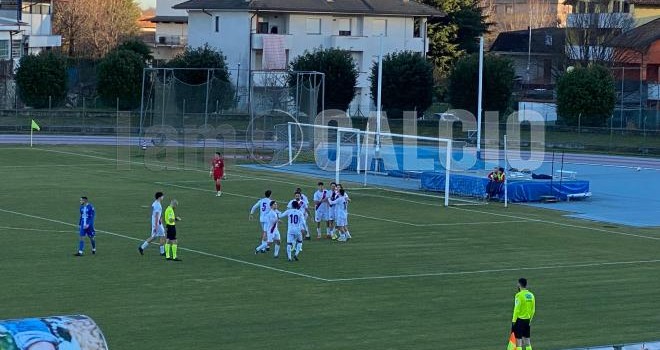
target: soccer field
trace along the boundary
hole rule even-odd
[[[258,221],[248,221],[249,208],[269,188],[280,205],[285,205],[297,186],[311,199],[317,181],[331,182],[331,173],[324,179],[249,170],[230,162],[221,198],[216,197],[206,166],[164,169],[145,161],[137,148],[130,163],[116,161],[116,147],[53,146],[33,148],[0,146],[2,193],[0,204],[0,238],[3,242],[1,319],[86,313],[100,325],[112,350],[189,349],[504,349],[507,342],[517,278],[526,277],[537,299],[537,315],[532,324],[532,343],[535,349],[562,349],[581,346],[656,340],[660,338],[660,277],[660,229],[633,228],[565,218],[558,212],[517,205],[506,208],[499,204],[443,206],[439,197],[344,185],[351,198],[349,222],[353,239],[346,244],[323,240],[305,241],[300,262],[288,262],[282,253],[279,259],[252,253],[259,240]],[[177,228],[182,262],[165,262],[154,245],[141,256],[136,248],[149,234],[151,201],[156,190],[165,192],[164,206],[173,198],[179,200]],[[77,249],[78,198],[85,194],[96,207],[98,254],[79,257],[73,256]]]

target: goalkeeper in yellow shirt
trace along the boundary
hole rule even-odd
[[[174,210],[178,205],[178,201],[174,198],[166,209],[164,213],[166,228],[166,236],[167,240],[165,244],[165,252],[166,260],[177,261],[181,261],[177,256],[177,249],[176,226],[176,221],[180,221],[182,219],[176,216]]]
[[[527,288],[527,280],[521,277],[518,281],[518,291],[515,296],[513,316],[512,319],[512,331],[516,339],[516,350],[532,350],[530,338],[530,323],[535,313],[535,297]]]

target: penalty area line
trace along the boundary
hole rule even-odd
[[[268,270],[297,276],[320,281],[328,282],[331,280],[315,276],[277,268],[225,256],[211,253],[189,248],[179,247],[179,250],[198,254],[204,256],[216,258],[229,261],[254,267],[262,268]],[[78,227],[78,225],[62,221],[39,216],[0,208],[0,212],[41,220],[64,225],[74,227]],[[96,230],[96,232],[104,233],[109,235],[134,241],[142,242],[144,240],[122,234],[104,230]]]
[[[431,273],[411,274],[393,275],[371,276],[348,278],[337,278],[327,280],[330,282],[345,282],[371,280],[403,279],[408,278],[430,277],[449,276],[455,276],[481,274],[526,271],[563,269],[586,268],[608,266],[635,265],[660,263],[660,259],[652,260],[621,261],[607,262],[582,263],[529,267],[507,268],[466,271],[441,272]]]

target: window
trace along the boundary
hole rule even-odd
[[[623,6],[623,11],[621,12],[626,13],[630,13],[630,4],[626,1],[624,1]]]
[[[351,36],[351,19],[347,18],[341,18],[339,19],[338,20],[338,34],[341,36]]]
[[[7,60],[10,58],[9,51],[9,41],[7,40],[0,40],[0,60]]]
[[[413,36],[414,38],[418,38],[422,37],[422,29],[423,23],[421,18],[414,18],[413,27]]]
[[[306,25],[306,30],[307,34],[314,34],[316,35],[321,34],[321,19],[319,18],[307,18]]]
[[[220,31],[220,18],[219,16],[215,16],[214,31],[217,33],[221,32]]]
[[[375,19],[373,22],[373,36],[387,36],[387,21],[383,19]]]
[[[509,4],[506,4],[505,7],[505,13],[508,14],[513,14],[514,12],[514,10],[513,5]]]
[[[619,1],[615,1],[613,2],[612,11],[614,13],[618,13],[622,11],[622,3]]]
[[[269,22],[262,17],[258,17],[257,22],[257,27],[256,29],[258,34],[265,34],[269,33]]]

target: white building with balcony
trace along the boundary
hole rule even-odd
[[[191,0],[174,6],[175,9],[188,11],[189,46],[197,47],[207,44],[222,51],[231,69],[250,67],[249,71],[274,70],[285,70],[290,60],[309,50],[322,47],[332,47],[350,51],[359,72],[356,96],[350,107],[352,114],[359,109],[364,115],[373,109],[368,78],[371,65],[378,57],[382,40],[384,54],[407,50],[426,54],[429,44],[426,32],[427,18],[444,16],[439,10],[412,0],[232,0],[226,1],[210,0]]]
[[[37,1],[5,0],[0,1],[0,61],[12,60],[16,63],[23,55],[30,54],[36,54],[43,50],[61,46],[61,36],[52,34],[52,2],[43,0]]]
[[[186,10],[174,9],[173,6],[181,2],[181,0],[157,0],[156,5],[156,16],[148,20],[156,24],[155,41],[153,52],[154,59],[159,60],[167,60],[171,59],[184,50],[188,42],[188,15]]]

